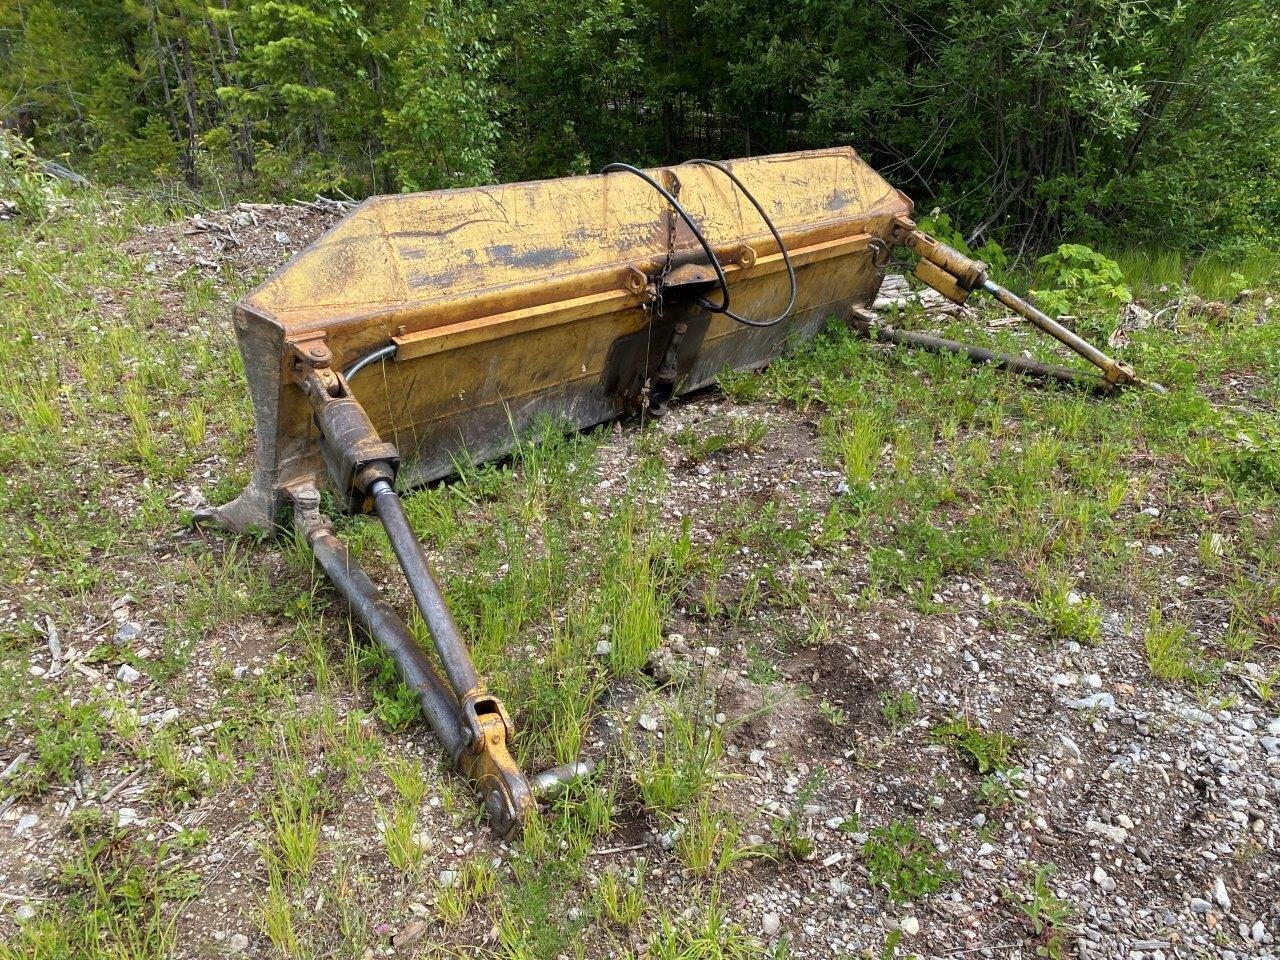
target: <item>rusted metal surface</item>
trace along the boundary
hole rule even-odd
[[[542,412],[582,428],[637,408],[644,382],[657,371],[676,323],[685,321],[698,348],[678,355],[678,392],[707,385],[723,370],[762,366],[789,345],[814,336],[826,318],[872,299],[882,276],[882,258],[897,216],[909,214],[912,204],[846,148],[738,160],[728,165],[771,216],[796,266],[799,293],[793,315],[777,328],[754,330],[669,297],[660,316],[653,310],[656,278],[683,268],[696,289],[708,268],[691,233],[673,218],[664,199],[635,177],[615,174],[370,199],[263,283],[236,306],[235,323],[254,405],[257,459],[252,483],[240,500],[218,511],[217,519],[236,529],[270,524],[290,484],[322,480],[322,455],[313,413],[290,368],[294,344],[320,341],[332,353],[334,370],[345,369],[378,349],[395,346],[394,358],[362,370],[349,384],[380,436],[400,451],[400,485],[411,485],[452,474],[459,459],[481,461],[508,453],[516,433]],[[724,269],[737,311],[771,317],[785,305],[788,291],[782,253],[760,218],[723,174],[711,167],[683,165],[656,171],[702,226]],[[648,343],[647,358],[618,346],[638,334]]]

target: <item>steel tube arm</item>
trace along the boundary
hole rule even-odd
[[[465,644],[448,608],[442,593],[432,574],[424,551],[410,525],[399,496],[388,482],[379,479],[371,487],[375,509],[387,531],[390,542],[437,649],[446,673],[459,699],[465,701],[467,697],[482,689],[481,683]]]
[[[1116,384],[1130,383],[1149,388],[1159,393],[1166,392],[1160,384],[1140,379],[1131,368],[1115,360],[1039,309],[988,278],[981,283],[981,288],[999,302],[1027,320],[1103,371],[1108,382]]]
[[[349,605],[356,619],[364,629],[390,656],[402,681],[414,692],[431,729],[451,756],[456,759],[464,746],[457,702],[437,673],[427,653],[420,647],[405,623],[382,597],[380,592],[360,566],[351,558],[344,544],[331,532],[325,530],[316,533],[309,541],[318,563]]]
[[[1116,385],[1106,380],[1082,371],[1015,356],[974,345],[925,334],[900,330],[891,326],[855,322],[855,328],[870,338],[882,342],[965,356],[974,363],[989,363],[1002,369],[1040,379],[1054,379],[1075,384],[1097,392],[1110,393],[1116,389]]]

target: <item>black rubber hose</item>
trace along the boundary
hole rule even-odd
[[[767,321],[751,320],[726,309],[724,312],[734,320],[744,325],[757,328],[772,327],[784,321],[791,313],[794,307],[798,290],[796,275],[789,253],[777,229],[761,205],[735,174],[725,165],[716,161],[704,159],[693,159],[685,162],[692,164],[708,166],[718,170],[730,179],[738,190],[746,197],[760,216],[777,244],[787,270],[790,286],[790,297],[787,305],[777,317]]]
[[[729,288],[723,269],[705,236],[691,216],[674,195],[655,179],[641,169],[626,163],[614,162],[602,168],[601,173],[606,174],[613,171],[623,171],[628,172],[642,179],[666,200],[691,230],[707,256],[716,274],[716,279],[722,294],[722,303],[715,304],[702,297],[697,300],[698,304],[712,313],[729,313]]]

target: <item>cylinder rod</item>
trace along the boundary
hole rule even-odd
[[[1036,307],[990,279],[984,279],[981,286],[989,294],[1002,304],[1027,320],[1102,370],[1105,377],[1109,382],[1122,385],[1127,384],[1150,388],[1158,393],[1165,393],[1164,388],[1157,383],[1146,381],[1136,376],[1132,369],[1118,362]]]
[[[323,570],[349,604],[355,617],[364,629],[390,656],[402,681],[416,694],[423,713],[435,735],[452,757],[457,758],[464,745],[457,701],[438,674],[428,654],[420,647],[405,623],[382,597],[379,590],[350,555],[342,541],[331,532],[323,529],[308,538],[316,558]]]
[[[966,356],[975,363],[989,363],[1002,369],[1041,379],[1054,379],[1079,385],[1098,392],[1109,393],[1115,391],[1115,384],[1086,372],[1015,356],[973,345],[920,333],[899,330],[891,326],[872,326],[867,329],[868,335],[879,341]]]
[[[432,574],[424,551],[410,525],[399,496],[386,480],[376,480],[371,487],[375,509],[387,532],[390,542],[433,640],[449,680],[460,702],[482,688],[465,643],[452,617],[441,591]]]

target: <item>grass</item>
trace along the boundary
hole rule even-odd
[[[1066,582],[1059,580],[1049,580],[1043,586],[1033,610],[1045,623],[1052,635],[1057,639],[1077,642],[1086,646],[1094,646],[1101,642],[1103,636],[1101,606],[1097,599],[1080,593]]]
[[[29,758],[0,788],[0,801],[36,807],[138,770],[139,805],[160,825],[219,810],[200,824],[218,841],[260,844],[233,867],[244,874],[238,918],[283,956],[360,956],[383,949],[417,903],[444,952],[484,950],[503,957],[626,955],[643,935],[651,957],[759,957],[765,948],[736,923],[738,889],[792,879],[825,853],[805,811],[808,783],[774,816],[743,802],[753,788],[728,776],[730,735],[695,668],[657,689],[649,676],[652,654],[680,630],[692,647],[723,646],[722,666],[745,672],[762,713],[798,680],[791,663],[846,641],[847,616],[905,603],[920,622],[966,614],[976,595],[1008,582],[1027,605],[994,602],[988,613],[1015,631],[1088,645],[1100,641],[1102,609],[1136,620],[1181,598],[1224,613],[1225,631],[1153,613],[1140,636],[1108,639],[1149,659],[1153,680],[1207,693],[1232,660],[1257,660],[1256,698],[1274,700],[1280,553],[1273,534],[1280,484],[1280,328],[1254,322],[1254,300],[1224,319],[1181,310],[1175,327],[1134,332],[1123,357],[1171,387],[1164,399],[1130,392],[1104,401],[1069,390],[1036,389],[994,370],[926,354],[881,351],[838,329],[761,373],[725,373],[720,384],[739,409],[685,431],[566,434],[554,421],[538,424],[505,462],[465,468],[460,478],[406,497],[412,522],[434,554],[448,600],[481,668],[516,718],[518,759],[530,770],[595,754],[601,773],[558,799],[498,868],[469,852],[445,888],[422,831],[443,842],[477,824],[477,807],[424,735],[413,698],[356,630],[302,550],[285,540],[190,533],[181,517],[196,486],[210,502],[230,498],[248,475],[252,423],[229,315],[251,272],[146,273],[129,244],[139,227],[175,219],[171,203],[85,194],[51,221],[0,228],[7,375],[0,385],[0,570],[8,629],[0,639],[0,750]],[[30,924],[6,930],[0,958],[161,958],[189,933],[184,915],[215,874],[190,866],[196,829],[167,844],[94,826],[82,813],[52,847],[59,865]],[[1136,252],[1122,261],[1138,296],[1214,299],[1275,283],[1273,254],[1188,261]],[[896,900],[929,896],[953,876],[920,824],[897,820],[871,830],[863,855],[873,882]],[[1005,810],[1023,793],[1011,738],[960,719],[947,719],[930,734],[979,772],[979,800]],[[781,419],[816,425],[816,439],[771,466],[786,494],[738,487],[737,464],[771,443],[769,428]],[[1006,901],[1038,949],[1067,924],[1038,868]],[[387,540],[367,517],[338,517],[339,531],[380,582],[393,584]],[[861,737],[853,699],[825,700],[796,688],[815,736]],[[891,687],[873,705],[912,757],[921,704]],[[634,830],[683,827],[671,851],[646,851],[647,863],[611,853],[602,873],[592,852],[628,845]],[[940,331],[1049,360],[1053,349],[1021,329]],[[46,615],[99,679],[70,668],[47,680]],[[620,690],[661,717],[660,731],[615,736]],[[691,466],[713,465],[730,494],[696,504],[684,492]],[[156,730],[134,708],[140,696],[180,707],[180,721]],[[122,597],[146,631],[134,644],[114,643],[115,605]],[[133,689],[109,680],[125,661],[145,673]],[[1155,520],[1138,512],[1150,502],[1180,506]],[[1176,551],[1154,559],[1143,548],[1157,541]],[[750,845],[751,833],[771,834],[768,852]]]
[[[750,858],[764,855],[763,851],[743,841],[741,824],[733,816],[720,813],[710,800],[703,798],[680,826],[680,833],[676,846],[678,855],[688,869],[695,874],[719,878]]]
[[[648,809],[660,814],[673,814],[684,810],[718,779],[716,765],[723,752],[723,734],[718,725],[693,703],[685,701],[686,709],[676,708],[667,711],[661,737],[657,742],[651,741],[637,751],[635,778],[645,805]]]
[[[896,692],[886,690],[879,693],[879,709],[881,717],[890,728],[896,731],[903,728],[913,721],[920,711],[919,705],[913,693],[909,690]]]
[[[1214,677],[1214,670],[1192,643],[1188,626],[1177,621],[1166,620],[1158,609],[1152,608],[1144,638],[1144,646],[1148,665],[1153,676],[1170,683],[1185,683],[1197,687],[1210,685]]]

